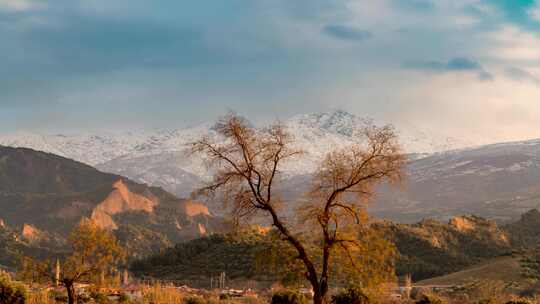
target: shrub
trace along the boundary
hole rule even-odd
[[[0,303],[5,304],[24,304],[26,300],[27,296],[27,290],[25,286],[21,283],[17,282],[11,280],[11,278],[8,273],[2,272],[0,270]]]
[[[59,304],[50,296],[50,292],[46,290],[38,290],[40,291],[30,292],[28,293],[28,297],[26,300],[26,304]]]
[[[193,297],[188,297],[184,299],[184,304],[206,304],[206,302],[203,298],[196,296],[191,296]]]
[[[143,303],[158,303],[177,304],[184,303],[184,297],[183,293],[176,289],[159,284],[155,284],[143,289]]]
[[[331,302],[333,304],[371,304],[376,301],[371,300],[367,293],[362,290],[358,288],[348,288],[333,296],[332,295]]]
[[[129,302],[129,298],[126,293],[121,293],[118,300],[119,303],[127,303]]]
[[[50,291],[49,295],[55,302],[62,303],[66,303],[68,302],[68,298],[66,294],[62,292],[58,292],[58,291],[57,291],[54,290]]]
[[[496,300],[492,299],[485,299],[481,300],[475,303],[478,304],[497,304],[498,302]]]
[[[91,293],[91,298],[93,298],[96,303],[99,304],[109,304],[110,302],[109,298],[104,294],[96,292],[92,292],[94,293]]]
[[[285,291],[280,291],[275,293],[272,297],[271,302],[271,304],[307,304],[307,298],[303,295],[298,292],[290,290],[283,290]]]
[[[444,304],[445,302],[437,296],[433,295],[424,294],[420,299],[421,300],[416,301],[416,304]]]

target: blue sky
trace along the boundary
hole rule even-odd
[[[0,132],[23,130],[51,131],[121,128],[179,127],[212,119],[232,108],[256,121],[263,122],[300,113],[322,111],[339,108],[380,121],[399,125],[412,124],[421,128],[441,130],[454,137],[466,133],[473,137],[501,140],[540,137],[540,5],[532,0],[242,0],[159,0],[153,1],[131,0],[0,0]]]

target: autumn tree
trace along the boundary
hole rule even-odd
[[[225,205],[230,207],[231,214],[237,221],[249,219],[254,216],[262,216],[269,220],[274,228],[278,231],[281,239],[294,248],[294,258],[301,263],[304,276],[312,286],[314,293],[314,303],[319,304],[326,301],[333,260],[338,253],[345,254],[353,267],[362,267],[357,255],[362,251],[362,244],[359,240],[358,226],[367,224],[362,218],[364,203],[368,201],[372,194],[374,186],[386,181],[393,182],[399,180],[404,159],[400,151],[395,133],[390,126],[378,127],[368,123],[357,135],[359,143],[330,153],[323,160],[313,179],[311,188],[304,199],[305,203],[296,213],[300,225],[296,225],[292,219],[280,211],[292,209],[291,202],[285,202],[276,190],[276,185],[284,164],[302,156],[303,152],[294,148],[294,139],[287,131],[284,125],[276,123],[264,129],[253,128],[246,120],[232,113],[217,121],[215,129],[222,138],[217,140],[213,137],[203,137],[192,144],[192,153],[203,153],[214,172],[213,179],[195,194],[214,195],[219,194]],[[315,247],[317,252],[313,255],[309,247]]]
[[[72,251],[66,256],[60,260],[48,261],[37,261],[27,257],[23,258],[19,276],[26,281],[38,281],[47,280],[59,283],[66,288],[69,304],[77,303],[77,295],[75,289],[75,284],[83,282],[90,283],[95,283],[99,282],[103,276],[111,273],[115,268],[125,258],[125,253],[112,233],[106,230],[101,229],[96,223],[88,219],[82,219],[78,225],[72,230],[68,239]],[[57,267],[59,267],[59,272],[57,278]]]

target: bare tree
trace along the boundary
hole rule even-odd
[[[232,112],[218,121],[215,129],[225,140],[216,141],[209,137],[204,137],[192,144],[192,153],[203,153],[207,158],[210,166],[215,169],[213,180],[200,190],[197,194],[214,195],[219,192],[225,203],[231,207],[233,217],[238,220],[249,218],[255,215],[265,215],[280,234],[283,240],[289,243],[296,251],[296,259],[300,260],[305,268],[305,276],[312,286],[314,293],[314,304],[325,303],[327,293],[331,259],[336,250],[346,251],[354,266],[354,251],[358,244],[356,235],[351,228],[353,224],[361,224],[362,205],[371,195],[373,187],[385,180],[394,181],[399,180],[404,159],[400,152],[393,129],[388,126],[380,128],[368,123],[359,135],[365,139],[363,143],[329,153],[316,173],[311,191],[307,195],[307,202],[299,214],[305,220],[314,224],[318,228],[309,230],[292,226],[278,211],[282,201],[275,191],[276,181],[279,177],[281,167],[285,161],[292,161],[291,157],[300,157],[302,152],[291,148],[293,139],[282,124],[276,123],[263,130],[258,130],[250,126],[248,122]],[[312,255],[308,253],[308,245],[305,237],[307,233],[317,236],[322,262],[318,263]]]

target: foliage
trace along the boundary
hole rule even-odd
[[[93,299],[95,303],[100,304],[109,304],[110,302],[109,298],[105,294],[98,292],[92,292],[89,297]]]
[[[491,299],[485,299],[475,302],[475,304],[495,304],[499,303],[495,300],[490,298]]]
[[[12,280],[9,274],[5,272],[0,271],[0,303],[5,304],[24,304],[26,300],[28,292],[25,286],[21,283]]]
[[[100,283],[104,276],[112,274],[117,264],[124,259],[125,253],[111,233],[102,229],[92,221],[84,218],[74,229],[71,233],[69,239],[71,250],[70,254],[66,256],[60,264],[61,268],[59,282],[67,289],[69,304],[74,303],[76,299],[74,284],[78,282],[87,282]],[[51,281],[55,281],[56,262],[52,261],[39,262],[29,258],[24,258],[18,275],[30,282],[43,280],[35,278],[46,278]]]
[[[415,302],[417,304],[443,304],[445,303],[442,299],[435,295],[431,294],[423,294],[420,299]]]
[[[307,304],[308,302],[306,297],[298,292],[290,290],[283,290],[277,292],[273,294],[271,300],[271,304]]]
[[[368,295],[368,294],[361,289],[357,288],[348,288],[343,290],[337,294],[332,296],[331,301],[332,304],[373,304],[374,302]]]
[[[535,249],[529,250],[524,253],[521,258],[522,275],[527,278],[536,281],[540,281],[540,246]]]
[[[53,296],[52,293],[46,290],[38,290],[40,291],[30,292],[28,293],[28,297],[26,303],[29,304],[56,304],[58,303]]]
[[[202,298],[198,296],[192,296],[184,299],[184,304],[206,304],[206,301]]]
[[[350,282],[354,282],[366,288],[370,288],[395,280],[394,261],[396,255],[395,246],[390,242],[378,231],[367,225],[362,227],[357,227],[359,236],[356,242],[355,250],[334,252],[333,258],[330,262],[331,272],[328,283],[332,286],[343,287],[350,285]],[[297,287],[306,283],[303,275],[303,265],[294,256],[294,248],[279,238],[279,234],[275,231],[271,231],[268,236],[272,241],[268,242],[269,247],[263,247],[256,257],[258,272],[275,273],[284,285],[288,286]],[[311,256],[315,257],[315,263],[319,268],[321,259],[315,244],[306,247]]]
[[[403,224],[388,222],[377,223],[375,229],[379,230],[389,238],[396,246],[399,253],[396,263],[396,271],[398,275],[411,274],[415,281],[421,280],[454,272],[475,264],[484,259],[504,255],[510,252],[511,248],[508,242],[506,233],[492,221],[472,216],[458,218],[468,221],[471,225],[471,229],[461,230],[451,223],[444,223],[433,220],[424,220],[415,224]]]
[[[160,284],[156,284],[146,288],[142,290],[143,296],[143,303],[164,304],[180,304],[184,302],[185,295],[178,291],[178,289],[165,286]]]
[[[231,279],[241,279],[258,278],[263,280],[268,277],[275,278],[272,274],[264,275],[257,271],[255,261],[257,254],[269,245],[269,240],[264,233],[254,229],[240,231],[223,235],[214,234],[179,244],[158,254],[133,262],[129,268],[138,276],[149,276],[161,279],[172,279],[184,284],[203,287],[210,287],[209,277],[225,272],[227,277]]]
[[[127,303],[129,302],[129,298],[127,294],[123,293],[121,293],[118,300],[119,303]]]

